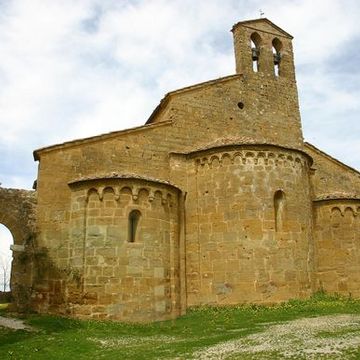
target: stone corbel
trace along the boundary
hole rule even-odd
[[[120,198],[120,191],[119,187],[114,187],[115,200],[118,201]]]
[[[133,187],[135,188],[132,188],[132,197],[133,201],[137,201],[138,199],[139,193],[139,189],[137,187]]]
[[[105,187],[99,187],[98,190],[99,198],[101,202],[103,199],[104,191]]]
[[[149,202],[153,202],[155,198],[155,195],[153,190],[150,190],[149,195]]]

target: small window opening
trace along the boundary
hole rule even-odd
[[[283,191],[279,190],[275,192],[274,197],[274,201],[275,221],[275,232],[282,231],[283,227],[284,212],[285,202],[285,195]]]
[[[281,41],[277,38],[274,38],[272,42],[272,48],[274,63],[274,73],[276,77],[280,76],[280,66],[282,55],[281,53],[282,45]]]
[[[128,242],[132,242],[131,243],[135,242],[137,234],[139,220],[140,220],[141,215],[140,211],[136,210],[132,210],[129,215],[129,225],[128,223],[129,229],[129,233]]]
[[[254,72],[258,72],[259,70],[259,63],[260,49],[260,45],[261,39],[258,33],[253,33],[251,36],[250,40],[251,44],[252,65],[252,67]]]

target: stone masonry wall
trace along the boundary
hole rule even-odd
[[[189,193],[187,199],[187,223],[186,227],[187,289],[189,305],[208,304],[232,304],[248,302],[263,303],[272,303],[295,297],[306,297],[311,294],[313,269],[312,268],[313,255],[312,242],[312,214],[308,173],[309,159],[300,152],[273,147],[252,146],[248,145],[195,153],[192,157],[193,167],[190,176],[194,179],[189,185]],[[280,190],[284,193],[283,203],[276,216],[275,193]]]
[[[209,145],[221,139],[231,139],[234,143],[238,142],[243,143],[275,144],[293,148],[302,149],[303,144],[296,89],[296,83],[285,78],[276,78],[272,75],[268,76],[262,73],[254,73],[250,75],[240,75],[209,85],[174,94],[168,105],[169,109],[164,119],[171,118],[178,134],[182,134],[184,139],[181,146],[189,151],[200,147]],[[180,150],[175,147],[172,151]]]
[[[13,237],[14,242],[11,248],[13,252],[13,256],[11,268],[11,275],[10,284],[12,295],[14,300],[14,304],[18,310],[22,310],[27,307],[30,301],[32,284],[32,277],[34,265],[33,260],[33,251],[35,246],[34,241],[37,195],[35,191],[1,188],[0,186],[0,223],[6,226],[10,231]]]
[[[181,313],[179,281],[180,272],[179,255],[178,190],[167,185],[153,183],[138,179],[97,179],[90,181],[81,181],[72,185],[72,210],[70,216],[70,231],[69,238],[51,252],[50,258],[55,262],[62,275],[57,278],[53,275],[49,278],[43,278],[50,287],[39,291],[38,297],[47,300],[42,304],[38,302],[41,311],[68,312],[77,316],[90,316],[94,318],[107,318],[136,321],[147,321],[177,317]],[[137,210],[141,213],[134,243],[129,241],[129,215],[132,210]]]
[[[315,260],[316,282],[316,289],[322,289],[328,292],[337,293],[348,296],[360,297],[359,277],[360,271],[360,200],[333,199],[333,200],[318,201],[314,203],[315,217]]]
[[[239,24],[233,29],[237,69],[237,74],[169,93],[151,116],[146,126],[52,146],[35,152],[35,158],[40,161],[38,178],[37,255],[40,264],[35,275],[36,295],[33,300],[34,309],[74,314],[78,316],[143,321],[171,318],[183,312],[187,305],[210,304],[231,304],[243,302],[273,302],[310,295],[314,285],[313,223],[312,200],[330,188],[335,191],[358,189],[359,179],[354,171],[335,163],[312,149],[307,149],[309,156],[305,154],[300,120],[291,37],[265,19],[256,22]],[[140,210],[139,241],[128,243],[129,211]],[[254,31],[261,35],[259,71],[254,73],[252,67],[250,38]],[[327,215],[317,210],[317,254],[321,255]],[[279,77],[274,72],[272,42],[276,37],[281,43],[281,59]],[[319,275],[326,272],[319,261],[316,266]],[[316,158],[312,170],[310,156]],[[329,283],[325,275],[323,284]]]
[[[253,75],[251,42],[250,44],[251,36],[256,34],[258,44],[255,44],[259,50],[258,57],[258,73],[262,73],[269,77],[274,77],[275,73],[273,47],[273,42],[275,38],[279,41],[281,58],[279,66],[279,79],[284,78],[295,82],[295,76],[294,55],[292,45],[292,37],[288,34],[274,27],[265,21],[248,24],[243,23],[235,24],[232,30],[234,37],[234,45],[236,65],[236,72],[240,74]]]
[[[40,162],[38,180],[38,210],[37,221],[40,232],[37,240],[40,248],[48,249],[46,256],[52,259],[55,280],[63,276],[54,270],[64,266],[58,257],[53,258],[53,250],[62,245],[69,237],[71,209],[71,193],[68,183],[78,178],[113,173],[138,175],[178,183],[178,177],[170,177],[169,152],[180,152],[210,144],[219,139],[232,142],[279,143],[285,146],[301,148],[301,130],[298,120],[292,116],[297,110],[297,103],[286,91],[285,80],[280,80],[273,89],[272,80],[268,80],[267,86],[262,85],[263,78],[259,77],[245,80],[239,75],[229,81],[177,95],[173,102],[168,102],[169,110],[163,122],[141,128],[103,136],[89,141],[79,141],[56,148],[39,152]],[[49,294],[52,290],[47,289],[45,281],[39,281],[38,285],[43,284],[42,294]],[[43,304],[51,302],[46,297],[35,301]],[[246,106],[242,109],[238,108],[238,101],[243,101]],[[273,97],[278,93],[285,93],[277,99]],[[194,180],[189,176],[189,184]],[[40,273],[39,278],[44,278]]]
[[[306,152],[314,159],[314,163],[312,167],[315,171],[311,179],[314,192],[315,198],[322,197],[326,197],[326,195],[332,195],[336,194],[339,195],[356,196],[360,197],[360,173],[354,169],[352,169],[314,147],[312,144],[306,144]]]

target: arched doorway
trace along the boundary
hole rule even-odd
[[[4,225],[0,223],[0,293],[6,293],[11,291],[10,282],[11,277],[12,257],[12,252],[10,248],[13,244],[13,237],[9,229]],[[4,302],[5,298],[0,294],[0,302]]]

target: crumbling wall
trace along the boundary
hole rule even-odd
[[[0,222],[8,228],[12,234],[14,243],[11,248],[13,252],[13,257],[10,284],[15,306],[19,310],[26,309],[30,301],[32,284],[32,276],[34,265],[34,253],[36,198],[36,192],[25,190],[4,188],[0,187]]]

